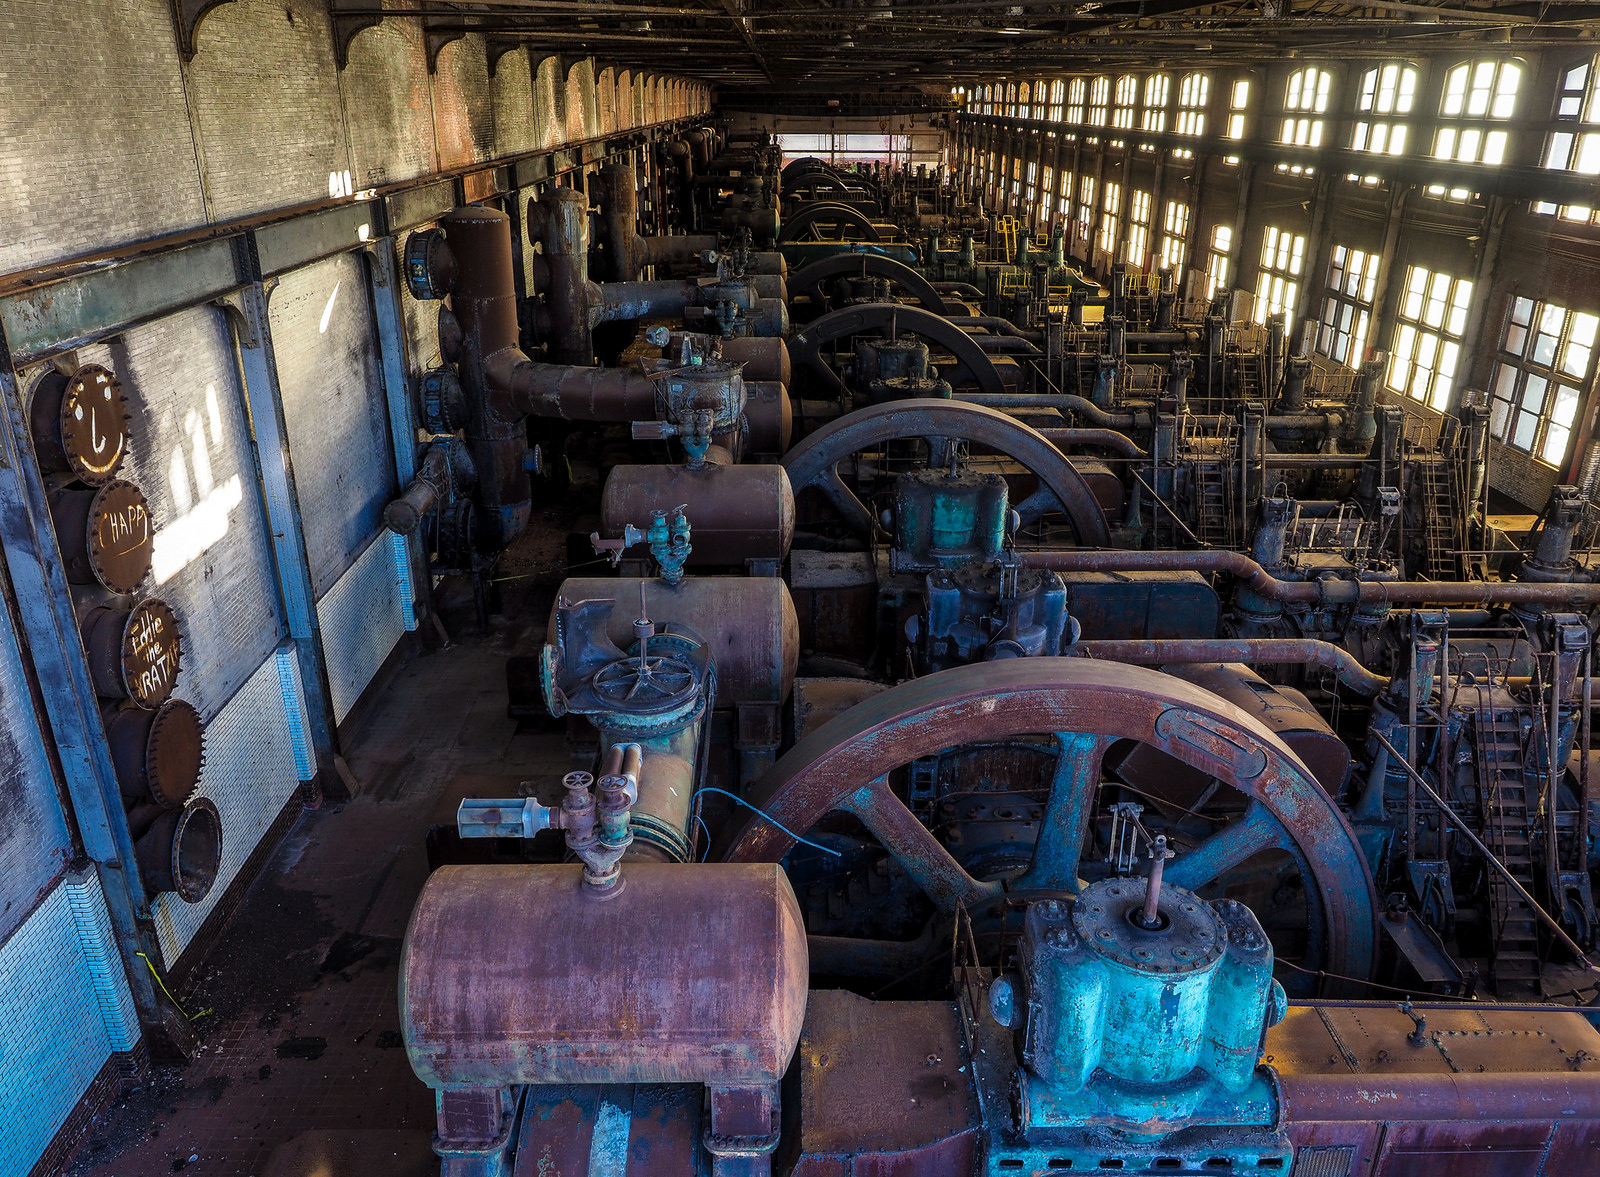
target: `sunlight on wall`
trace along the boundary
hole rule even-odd
[[[184,445],[175,447],[169,460],[168,479],[174,502],[181,514],[161,527],[154,536],[153,574],[156,584],[162,584],[190,564],[226,534],[231,522],[230,513],[243,499],[243,483],[238,473],[217,485],[211,463],[211,446],[221,446],[224,437],[216,387],[207,385],[205,414],[190,410],[183,424],[189,443],[187,455]]]

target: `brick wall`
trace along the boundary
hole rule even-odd
[[[0,274],[201,223],[205,215],[167,0],[74,0],[72,20],[54,0],[13,0],[0,15],[0,38],[6,45],[6,65],[0,72],[0,224]]]
[[[356,190],[360,190],[413,178],[439,170],[434,137],[432,101],[420,24],[410,21],[388,21],[355,37],[349,48],[349,64],[338,76],[343,96]]]
[[[430,76],[418,21],[393,15],[351,40],[347,69],[336,68],[330,20],[322,0],[234,0],[209,12],[198,26],[196,57],[181,63],[168,0],[13,0],[0,17],[8,64],[0,73],[0,267],[2,275],[194,227],[339,195],[348,186],[357,190],[600,134],[594,63],[580,60],[564,75],[555,56],[532,62],[526,48],[505,55],[491,79],[482,37],[471,35],[445,46]]]
[[[203,166],[214,219],[225,220],[336,195],[329,176],[341,176],[351,166],[339,95],[329,20],[321,0],[237,0],[219,7],[199,25],[196,56],[187,67],[202,148]]]

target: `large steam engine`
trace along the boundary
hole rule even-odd
[[[1530,534],[1499,531],[1486,513],[1487,413],[1471,400],[1458,418],[1415,420],[1379,394],[1378,367],[1322,371],[1291,350],[1280,322],[1236,323],[1226,294],[1186,308],[1163,276],[1086,278],[1056,242],[1037,255],[938,174],[843,171],[703,128],[663,153],[673,233],[640,236],[635,174],[619,165],[531,202],[519,251],[504,211],[462,207],[407,243],[412,294],[439,301],[443,366],[423,383],[431,444],[419,478],[388,510],[391,528],[423,531],[437,573],[479,578],[533,525],[534,470],[597,461],[605,482],[575,540],[610,568],[559,585],[543,643],[510,658],[512,714],[565,729],[582,766],[512,797],[469,797],[429,842],[436,868],[411,919],[399,995],[410,1061],[437,1096],[437,1147],[446,1177],[551,1174],[947,1175],[1074,1172],[1364,1174],[1593,1172],[1600,1168],[1600,1040],[1586,1008],[1596,994],[1591,731],[1595,513],[1584,488],[1559,486]]]

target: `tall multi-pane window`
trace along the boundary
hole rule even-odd
[[[1015,82],[1006,84],[1006,107],[1004,113],[1009,117],[1015,117],[1018,112],[1018,88]]]
[[[1473,289],[1473,282],[1413,265],[1408,270],[1392,346],[1386,382],[1388,387],[1442,411],[1447,408],[1459,365],[1461,344]]]
[[[1299,292],[1299,285],[1305,262],[1306,237],[1269,226],[1265,230],[1253,317],[1255,322],[1263,324],[1270,315],[1284,311],[1287,325],[1291,324]]]
[[[1129,129],[1133,128],[1139,90],[1138,79],[1132,75],[1123,75],[1117,79],[1114,105],[1112,113],[1112,126],[1118,129]],[[1112,146],[1122,146],[1122,140],[1113,140]]]
[[[1190,73],[1181,78],[1178,95],[1178,106],[1175,130],[1179,134],[1196,138],[1205,134],[1210,81],[1209,76],[1203,73]]]
[[[1546,169],[1567,171],[1585,175],[1600,175],[1600,59],[1571,68],[1563,76],[1555,111],[1557,127],[1547,138],[1543,165]],[[1564,219],[1581,222],[1600,221],[1593,202],[1586,204],[1557,205],[1553,202],[1539,201],[1532,204],[1532,212],[1543,214],[1558,214]]]
[[[1446,73],[1440,112],[1441,124],[1436,133],[1432,155],[1437,159],[1497,165],[1504,161],[1508,144],[1508,130],[1491,128],[1487,123],[1508,121],[1514,114],[1522,73],[1522,67],[1512,62],[1486,60],[1459,64]]]
[[[1031,117],[1031,98],[1032,88],[1028,82],[1022,82],[1018,90],[1018,107],[1017,114],[1019,118],[1026,119]]]
[[[1021,199],[1022,189],[1022,160],[1019,156],[1012,161],[1011,187],[1010,192],[1014,201]]]
[[[1097,180],[1095,176],[1085,175],[1081,179],[1076,218],[1077,226],[1076,238],[1087,241],[1092,233],[1097,206],[1096,201],[1096,192]]]
[[[1243,139],[1251,92],[1251,83],[1249,79],[1237,79],[1232,85],[1230,92],[1230,105],[1226,133],[1228,139]]]
[[[1363,73],[1357,104],[1359,119],[1355,122],[1351,145],[1354,150],[1378,154],[1401,155],[1406,151],[1408,125],[1394,117],[1410,115],[1415,99],[1418,75],[1415,68],[1398,63],[1386,63]]]
[[[1108,114],[1110,100],[1111,84],[1109,77],[1101,76],[1093,79],[1089,89],[1089,111],[1088,122],[1095,126],[1107,126]]]
[[[1065,122],[1075,125],[1080,124],[1084,121],[1085,105],[1088,87],[1087,79],[1076,77],[1067,82],[1067,95],[1065,113]]]
[[[1548,465],[1559,466],[1565,461],[1583,387],[1592,367],[1600,317],[1518,296],[1515,300],[1501,342],[1491,404],[1491,428],[1494,436],[1512,447],[1534,455]]]
[[[1149,75],[1145,80],[1144,87],[1143,106],[1141,114],[1141,129],[1148,132],[1164,132],[1167,125],[1167,107],[1170,95],[1170,76],[1163,73]],[[1142,150],[1153,150],[1153,144],[1140,144]]]
[[[1325,121],[1321,116],[1327,112],[1331,90],[1332,78],[1328,71],[1309,65],[1291,74],[1286,89],[1280,143],[1314,148],[1322,146]],[[1297,164],[1280,164],[1278,169],[1296,174],[1311,174],[1312,168]]]
[[[1378,275],[1379,257],[1375,254],[1335,244],[1330,265],[1321,321],[1316,342],[1317,352],[1335,362],[1353,368],[1358,367],[1364,357]]]
[[[1049,108],[1047,116],[1050,120],[1060,123],[1062,117],[1066,83],[1059,79],[1050,83],[1049,98]]]
[[[1187,204],[1179,201],[1168,201],[1165,207],[1159,253],[1159,268],[1171,270],[1176,274],[1182,269],[1185,261],[1186,241],[1189,222],[1189,208]]]
[[[1210,243],[1207,270],[1207,299],[1214,297],[1219,290],[1227,288],[1229,284],[1233,230],[1231,226],[1221,224],[1214,226]]]
[[[1071,219],[1073,208],[1075,177],[1072,172],[1063,172],[1061,176],[1061,184],[1058,207],[1061,221],[1065,222]]]
[[[1096,244],[1099,249],[1107,254],[1114,254],[1116,242],[1121,202],[1121,188],[1118,183],[1107,182],[1104,187],[1099,228]]]
[[[1149,244],[1152,196],[1150,192],[1136,189],[1130,192],[1129,213],[1129,224],[1126,246],[1126,259],[1130,265],[1143,269],[1145,267]]]
[[[1038,171],[1038,164],[1030,161],[1026,166],[1024,196],[1027,208],[1031,211],[1034,207],[1036,202]]]

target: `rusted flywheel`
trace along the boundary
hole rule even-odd
[[[895,439],[917,438],[972,442],[1015,460],[1038,478],[1039,490],[1015,506],[1025,526],[1050,510],[1063,510],[1081,547],[1109,547],[1110,537],[1103,511],[1087,484],[1065,455],[1037,431],[1003,412],[963,402],[939,399],[911,399],[888,402],[850,413],[814,431],[782,459],[795,493],[814,485],[834,506],[853,530],[864,536],[872,532],[872,513],[845,483],[837,467],[851,455]]]
[[[1152,746],[1248,797],[1243,814],[1186,848],[1166,869],[1167,881],[1196,891],[1266,850],[1286,851],[1299,864],[1307,899],[1306,967],[1365,980],[1373,971],[1377,907],[1371,874],[1352,827],[1301,761],[1265,725],[1211,692],[1147,668],[1084,659],[1030,658],[969,665],[916,679],[869,698],[801,740],[755,785],[750,800],[772,818],[751,817],[723,856],[730,862],[780,861],[794,843],[779,825],[803,834],[830,812],[843,811],[861,820],[942,912],[977,908],[1007,893],[1078,891],[1082,850],[1097,809],[1103,757],[1114,743],[1131,739]],[[888,774],[910,762],[964,744],[997,742],[1051,732],[1060,751],[1030,868],[1005,881],[972,878],[891,789]]]

